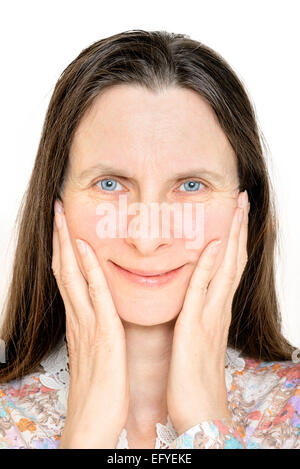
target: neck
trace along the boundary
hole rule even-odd
[[[173,320],[167,323],[151,326],[142,326],[131,323],[123,322],[126,336],[126,341],[129,379],[130,387],[130,399],[128,417],[128,425],[137,428],[144,428],[148,425],[150,426],[157,422],[165,424],[167,416],[167,407],[166,396],[168,372],[171,355],[174,326],[175,321]]]

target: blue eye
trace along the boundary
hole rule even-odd
[[[108,178],[100,180],[96,183],[96,187],[99,183],[101,184],[101,188],[103,191],[110,192],[118,191],[122,190],[122,186],[119,182],[114,179]],[[206,185],[202,183],[197,181],[191,180],[185,182],[180,186],[179,190],[184,193],[184,190],[180,189],[183,185],[184,186],[186,192],[198,192],[201,184],[205,189]],[[116,189],[118,186],[119,185],[120,189]]]
[[[186,190],[187,188],[188,190],[188,192],[194,192],[199,190],[199,185],[202,184],[203,186],[205,185],[200,182],[196,181],[189,180],[191,181],[184,182],[180,187],[184,186]],[[179,189],[180,191],[180,188]]]
[[[114,191],[114,188],[115,190],[117,184],[118,184],[122,187],[120,183],[113,179],[103,179],[96,184],[96,185],[100,183],[101,183],[101,188],[105,191]]]

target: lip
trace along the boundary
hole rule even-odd
[[[157,274],[158,271],[154,272],[153,276],[153,272],[141,273],[145,275],[142,275],[136,272],[142,272],[140,271],[130,271],[125,269],[111,261],[112,264],[116,271],[120,273],[124,277],[136,284],[138,284],[147,287],[154,287],[163,285],[170,282],[172,280],[180,273],[184,266],[184,264],[180,267],[162,274]]]

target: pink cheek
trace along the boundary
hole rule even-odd
[[[96,214],[94,209],[90,209],[86,206],[85,209],[75,210],[71,212],[67,213],[67,217],[68,225],[71,237],[75,242],[76,237],[82,239],[86,241],[95,249],[103,240],[99,239],[96,231],[97,223],[99,219],[99,215]]]
[[[193,209],[192,216],[191,215],[192,225],[190,222],[185,224],[184,231],[185,235],[184,237],[186,241],[189,239],[195,239],[196,233],[198,234],[198,239],[201,240],[201,247],[194,248],[196,249],[203,250],[209,242],[215,239],[221,239],[225,241],[227,241],[229,235],[234,209],[226,204],[222,203],[223,204],[217,204],[203,205],[196,216],[196,210]]]
[[[224,248],[224,242],[227,242],[229,236],[234,210],[232,207],[228,207],[223,205],[219,205],[214,207],[210,207],[206,210],[204,222],[204,234],[205,246],[214,239],[221,239],[223,242],[223,250]]]

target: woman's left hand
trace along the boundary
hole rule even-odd
[[[178,434],[182,433],[202,421],[214,419],[226,419],[231,423],[231,414],[228,408],[227,393],[225,378],[225,360],[229,328],[231,321],[232,301],[248,259],[247,252],[248,218],[248,199],[246,191],[239,194],[237,207],[234,214],[226,250],[223,261],[213,277],[212,273],[218,248],[214,252],[210,248],[216,241],[211,242],[204,250],[199,259],[190,281],[185,298],[184,305],[175,323],[171,358],[168,377],[167,394],[167,400],[168,414]],[[239,219],[240,213],[242,217],[241,223]]]

